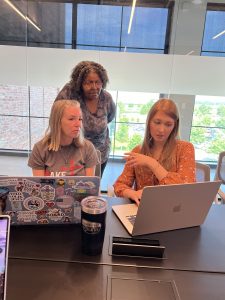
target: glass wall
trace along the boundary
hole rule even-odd
[[[1,30],[0,37],[0,44],[4,45],[23,46],[43,48],[58,48],[123,52],[148,53],[167,53],[170,28],[170,17],[172,10],[172,6],[169,7],[165,4],[146,2],[144,7],[137,7],[130,32],[128,32],[129,21],[131,13],[131,6],[120,5],[120,1],[115,5],[84,4],[80,3],[30,2],[16,1],[2,1],[1,6],[0,26],[7,28],[7,31]],[[9,103],[1,113],[1,129],[8,128],[3,131],[3,138],[0,144],[0,150],[30,151],[35,143],[43,134],[46,129],[50,108],[59,90],[59,87],[45,87],[29,85],[30,76],[27,72],[27,86],[0,85],[0,104]],[[159,99],[159,93],[124,92],[118,91],[110,91],[117,106],[117,117],[110,125],[110,134],[113,145],[111,155],[121,156],[126,149],[131,149],[131,146],[142,139],[146,113],[153,101]],[[16,129],[22,132],[23,138],[17,133],[17,139],[7,133],[13,131],[14,119],[18,125]],[[126,135],[126,142],[122,141]]]
[[[129,31],[132,1],[101,1],[101,5],[96,1],[32,1],[0,1],[0,66],[2,71],[0,75],[0,129],[2,133],[0,141],[0,150],[28,154],[34,144],[44,133],[47,126],[50,109],[57,94],[64,84],[69,81],[72,69],[80,60],[93,60],[99,62],[107,69],[110,81],[107,89],[112,95],[117,107],[116,119],[110,125],[110,134],[112,141],[111,157],[117,158],[122,156],[124,152],[131,149],[143,138],[146,115],[152,104],[163,95],[173,98],[179,107],[181,115],[181,138],[193,141],[196,149],[196,158],[201,161],[216,162],[219,152],[224,150],[224,128],[223,117],[225,113],[223,109],[225,97],[224,91],[225,17],[224,4],[208,4],[204,1],[170,1],[162,0],[158,1],[148,0],[138,1]]]
[[[219,155],[217,154],[225,150],[225,97],[215,96],[197,95],[195,101],[195,105],[191,135],[191,142],[194,143],[196,151],[196,158],[199,160],[209,162],[216,162]],[[207,7],[205,22],[204,33],[201,52],[202,57],[203,56],[225,57],[225,5],[214,4],[210,3]]]

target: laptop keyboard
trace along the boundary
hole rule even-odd
[[[133,226],[134,225],[136,217],[136,215],[128,215],[130,216],[126,216],[126,217],[130,222]]]

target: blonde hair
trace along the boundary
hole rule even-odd
[[[61,138],[61,122],[64,112],[65,108],[70,107],[80,108],[80,103],[76,100],[59,100],[54,102],[52,106],[49,120],[49,124],[44,137],[42,140],[43,144],[48,144],[48,150],[57,151],[59,150]],[[77,138],[74,138],[74,142],[75,146],[80,147],[83,145],[84,139],[83,135],[82,130]]]
[[[145,133],[143,142],[141,148],[141,153],[145,154],[146,155],[152,155],[151,151],[153,147],[154,143],[154,141],[151,135],[150,128],[150,123],[155,115],[159,111],[163,112],[174,120],[175,124],[173,129],[165,144],[162,152],[160,158],[160,163],[168,170],[170,169],[173,163],[172,158],[172,154],[175,148],[176,143],[176,139],[178,139],[179,125],[179,115],[177,107],[175,103],[170,99],[162,98],[157,101],[151,108],[147,116],[146,123]]]

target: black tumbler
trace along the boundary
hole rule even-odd
[[[82,253],[89,255],[97,255],[102,253],[105,231],[107,204],[106,200],[97,196],[91,196],[84,198],[81,202],[81,216],[82,238]]]

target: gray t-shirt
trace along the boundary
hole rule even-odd
[[[27,165],[33,169],[40,170],[45,170],[45,176],[72,176],[76,175],[85,176],[85,168],[89,168],[93,167],[99,163],[96,151],[93,145],[89,140],[85,140],[83,146],[78,148],[73,143],[67,146],[61,146],[58,151],[48,151],[48,145],[44,145],[41,141],[37,142],[34,146]]]

